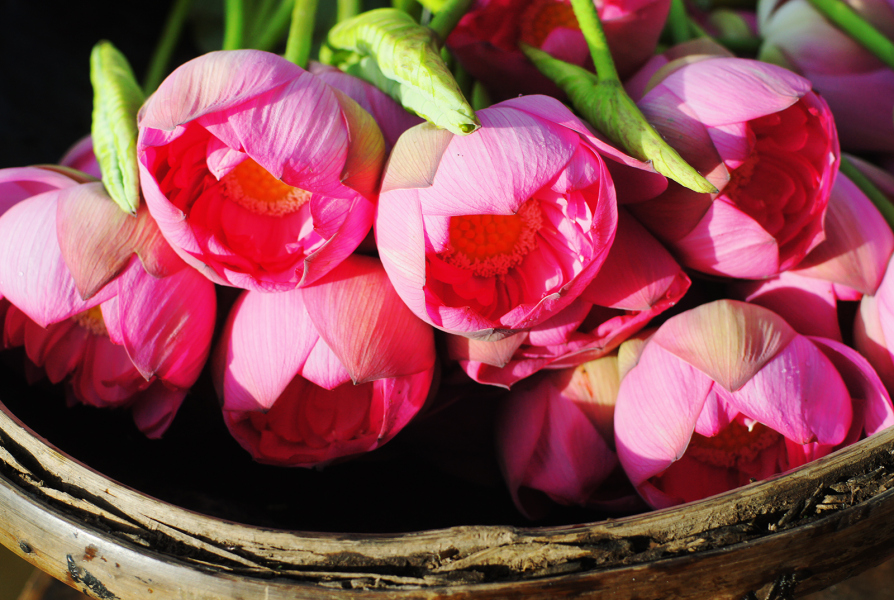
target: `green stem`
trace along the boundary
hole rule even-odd
[[[831,22],[837,26],[872,53],[890,68],[894,70],[894,43],[869,23],[861,17],[851,7],[841,0],[808,0],[812,5]]]
[[[244,4],[243,0],[225,0],[225,22],[223,43],[222,46],[224,50],[235,50],[243,47],[244,31]]]
[[[416,0],[392,0],[392,7],[407,13],[414,17],[418,22],[422,14],[423,6]]]
[[[472,3],[472,0],[448,0],[440,11],[438,11],[428,26],[436,32],[441,40],[445,40],[450,33],[458,23],[468,10]]]
[[[881,213],[890,227],[894,230],[894,204],[860,171],[857,168],[848,158],[842,155],[840,162],[840,172],[849,178],[872,202]]]
[[[358,15],[361,11],[361,0],[338,0],[337,9],[337,22],[341,22]]]
[[[667,25],[673,44],[681,44],[691,39],[691,31],[690,22],[685,5],[683,0],[671,0],[670,8],[667,20]]]
[[[143,83],[143,91],[148,96],[157,88],[166,74],[167,66],[181,33],[190,9],[191,0],[177,0],[172,7],[167,19],[161,36],[155,49]]]
[[[285,58],[305,69],[309,60],[314,28],[317,5],[317,0],[295,0],[293,8],[291,21],[285,54]]]
[[[273,10],[274,0],[260,0],[260,3],[252,10],[246,26],[246,46],[250,48],[254,47],[253,42],[259,38],[268,25],[268,21]]]
[[[263,28],[259,28],[259,32],[252,44],[252,47],[261,50],[271,51],[283,37],[289,26],[289,21],[292,12],[294,0],[281,0],[273,15]]]
[[[599,82],[612,81],[618,81],[619,77],[611,55],[597,10],[592,0],[571,0],[572,7],[588,46],[595,66]]]

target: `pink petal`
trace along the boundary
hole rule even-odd
[[[182,263],[161,235],[156,224],[144,206],[139,209],[137,219],[120,209],[106,193],[100,182],[78,185],[59,192],[58,197],[56,228],[61,251],[82,296],[89,299],[124,269],[133,253],[138,253],[156,276],[163,276],[182,267]]]
[[[700,61],[670,74],[655,89],[664,88],[677,95],[690,107],[701,122],[708,126],[716,126],[745,121],[781,111],[795,103],[812,89],[809,81],[781,67],[753,60],[721,57]],[[747,102],[741,100],[747,97]]]
[[[582,298],[597,305],[635,311],[649,310],[663,297],[669,293],[675,280],[680,277],[688,279],[668,251],[643,227],[624,210],[619,210],[618,231],[605,262],[597,275],[582,294]],[[688,282],[682,291],[674,289],[676,302],[688,286]]]
[[[178,126],[202,116],[238,106],[255,97],[283,85],[303,72],[300,68],[277,55],[253,50],[208,53],[181,66],[172,73],[149,99],[140,112],[140,126],[167,131],[173,130]]]
[[[169,388],[161,381],[156,381],[137,396],[131,408],[134,421],[138,428],[150,439],[157,439],[161,437],[170,425],[189,389]]]
[[[417,190],[405,189],[380,194],[374,225],[377,247],[383,265],[397,293],[412,311],[423,320],[427,320],[426,300],[424,288],[426,279],[426,249],[422,214]]]
[[[146,379],[157,376],[169,386],[184,389],[191,387],[198,377],[209,353],[216,315],[216,298],[213,284],[193,269],[185,268],[165,278],[156,278],[146,273],[139,262],[133,260],[130,267],[118,278],[118,310],[124,344],[136,367]]]
[[[839,174],[832,189],[824,224],[825,240],[813,249],[797,267],[797,272],[808,277],[815,277],[847,286],[866,294],[874,294],[881,282],[889,259],[894,251],[894,234],[872,202],[844,174]]]
[[[509,363],[516,351],[527,340],[527,333],[521,332],[496,341],[475,340],[461,335],[446,334],[446,344],[450,357],[456,360],[469,361],[499,367],[504,367]]]
[[[0,263],[0,293],[35,321],[43,327],[68,318],[80,312],[97,305],[110,297],[115,292],[109,287],[86,301],[82,300],[76,288],[75,283],[61,255],[56,233],[57,190],[31,197],[13,206],[0,219],[0,256],[5,257]]]
[[[833,284],[823,280],[802,276],[800,271],[785,271],[774,278],[756,281],[737,281],[732,284],[732,297],[768,308],[780,316],[799,333],[803,335],[815,335],[841,341],[842,337],[838,321],[838,310],[836,293]]]
[[[248,292],[241,295],[232,308],[214,358],[213,370],[218,394],[222,393],[224,410],[260,410],[269,409],[304,365],[319,337],[296,291],[277,293]]]
[[[381,131],[371,115],[347,95],[337,90],[333,90],[346,122],[350,141],[349,151],[341,177],[342,183],[368,197],[374,197],[377,193],[385,157],[385,145]]]
[[[821,444],[836,444],[842,441],[851,425],[852,415],[850,395],[835,367],[811,341],[802,336],[797,336],[780,352],[737,391],[731,397],[731,402],[745,415],[768,426],[791,440],[803,444],[815,441]]]
[[[47,168],[37,167],[19,167],[13,168],[0,169],[0,216],[13,205],[29,197],[57,189],[62,189],[76,185],[80,182],[59,171]]]
[[[352,255],[315,284],[301,289],[302,296],[309,315],[320,335],[348,370],[355,384],[383,378],[403,376],[430,369],[435,361],[433,329],[410,312],[395,292],[381,263],[376,259],[359,255]]]
[[[540,491],[561,504],[585,505],[595,490],[616,465],[612,452],[584,413],[569,399],[561,395],[548,379],[543,379],[541,385],[518,387],[504,404],[497,421],[497,442],[503,470],[509,489],[518,508],[528,514],[521,492],[528,488]]]
[[[880,308],[887,303],[882,303],[874,296],[865,295],[861,300],[854,324],[854,347],[871,363],[889,391],[894,390],[894,358],[888,347],[888,337],[894,334],[887,325],[890,321],[890,314],[880,315]]]
[[[423,212],[429,215],[514,214],[524,202],[545,185],[568,163],[581,141],[579,135],[567,128],[552,124],[517,110],[509,110],[494,107],[476,112],[483,126],[472,135],[463,137],[455,136],[440,161],[437,180],[419,196]],[[517,160],[519,156],[527,157],[526,161]]]
[[[411,189],[431,187],[434,183],[434,177],[444,153],[454,137],[452,133],[426,122],[409,129],[399,138],[392,151],[383,176],[381,192],[405,189]]]
[[[650,340],[645,345],[637,365],[628,371],[621,381],[615,411],[615,439],[618,456],[631,482],[638,488],[651,477],[661,472],[682,456],[686,449],[704,404],[713,384],[710,378]]]
[[[853,441],[857,441],[863,434],[872,435],[894,424],[894,406],[890,397],[878,375],[866,359],[853,349],[841,343],[818,337],[810,337],[811,341],[820,349],[833,364],[845,383],[852,399],[854,412]]]
[[[798,335],[780,316],[762,307],[731,300],[720,300],[703,305],[675,316],[662,325],[649,342],[661,346],[707,375],[730,392],[736,391],[744,385]]]
[[[300,371],[300,376],[318,386],[327,390],[333,390],[347,384],[351,381],[350,374],[337,356],[322,338],[318,338],[306,361]]]
[[[775,238],[761,227],[756,221],[724,200],[713,202],[702,220],[688,235],[676,242],[675,249],[682,264],[702,272],[740,278],[762,278],[779,272],[779,250]]]

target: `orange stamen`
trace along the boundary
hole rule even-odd
[[[472,215],[451,217],[449,226],[450,238],[448,249],[444,252],[443,257],[449,264],[471,271],[480,276],[487,277],[506,273],[521,262],[524,258],[537,244],[536,235],[542,224],[542,216],[537,200],[531,199],[523,204],[515,215]]]
[[[579,31],[580,28],[570,3],[566,0],[535,0],[521,15],[519,37],[521,41],[535,47],[541,47],[551,32],[557,28],[565,28]]]
[[[273,216],[284,216],[300,209],[312,196],[311,192],[287,184],[277,179],[252,159],[247,158],[221,179],[227,197],[244,207],[258,214]]]

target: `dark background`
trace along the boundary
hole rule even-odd
[[[138,80],[142,79],[171,5],[168,0],[155,0],[140,3],[108,0],[82,1],[3,0],[0,4],[0,167],[24,166],[39,163],[56,162],[71,145],[89,132],[92,107],[92,92],[89,76],[89,57],[93,45],[104,38],[111,41],[130,61]],[[187,59],[198,52],[187,36],[178,48],[178,57]]]

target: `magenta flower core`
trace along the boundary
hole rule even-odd
[[[202,127],[190,123],[184,133],[169,144],[146,151],[152,157],[150,169],[156,175],[160,190],[174,206],[189,215],[194,228],[209,228],[196,233],[203,238],[216,238],[233,252],[217,254],[216,260],[237,271],[245,268],[245,261],[251,261],[261,272],[274,273],[284,271],[323,245],[327,241],[312,231],[313,226],[310,206],[311,192],[287,185],[277,179],[248,156],[220,181],[208,169],[206,149],[213,136]]]
[[[725,198],[757,222],[776,239],[783,257],[787,254],[788,245],[797,245],[802,238],[799,234],[807,223],[814,219],[824,205],[808,201],[819,191],[828,154],[828,135],[824,121],[818,110],[802,99],[785,110],[748,121],[745,125],[747,138],[751,146],[751,152],[744,161],[728,160],[727,164],[730,168],[730,181],[721,192],[721,198]]]

